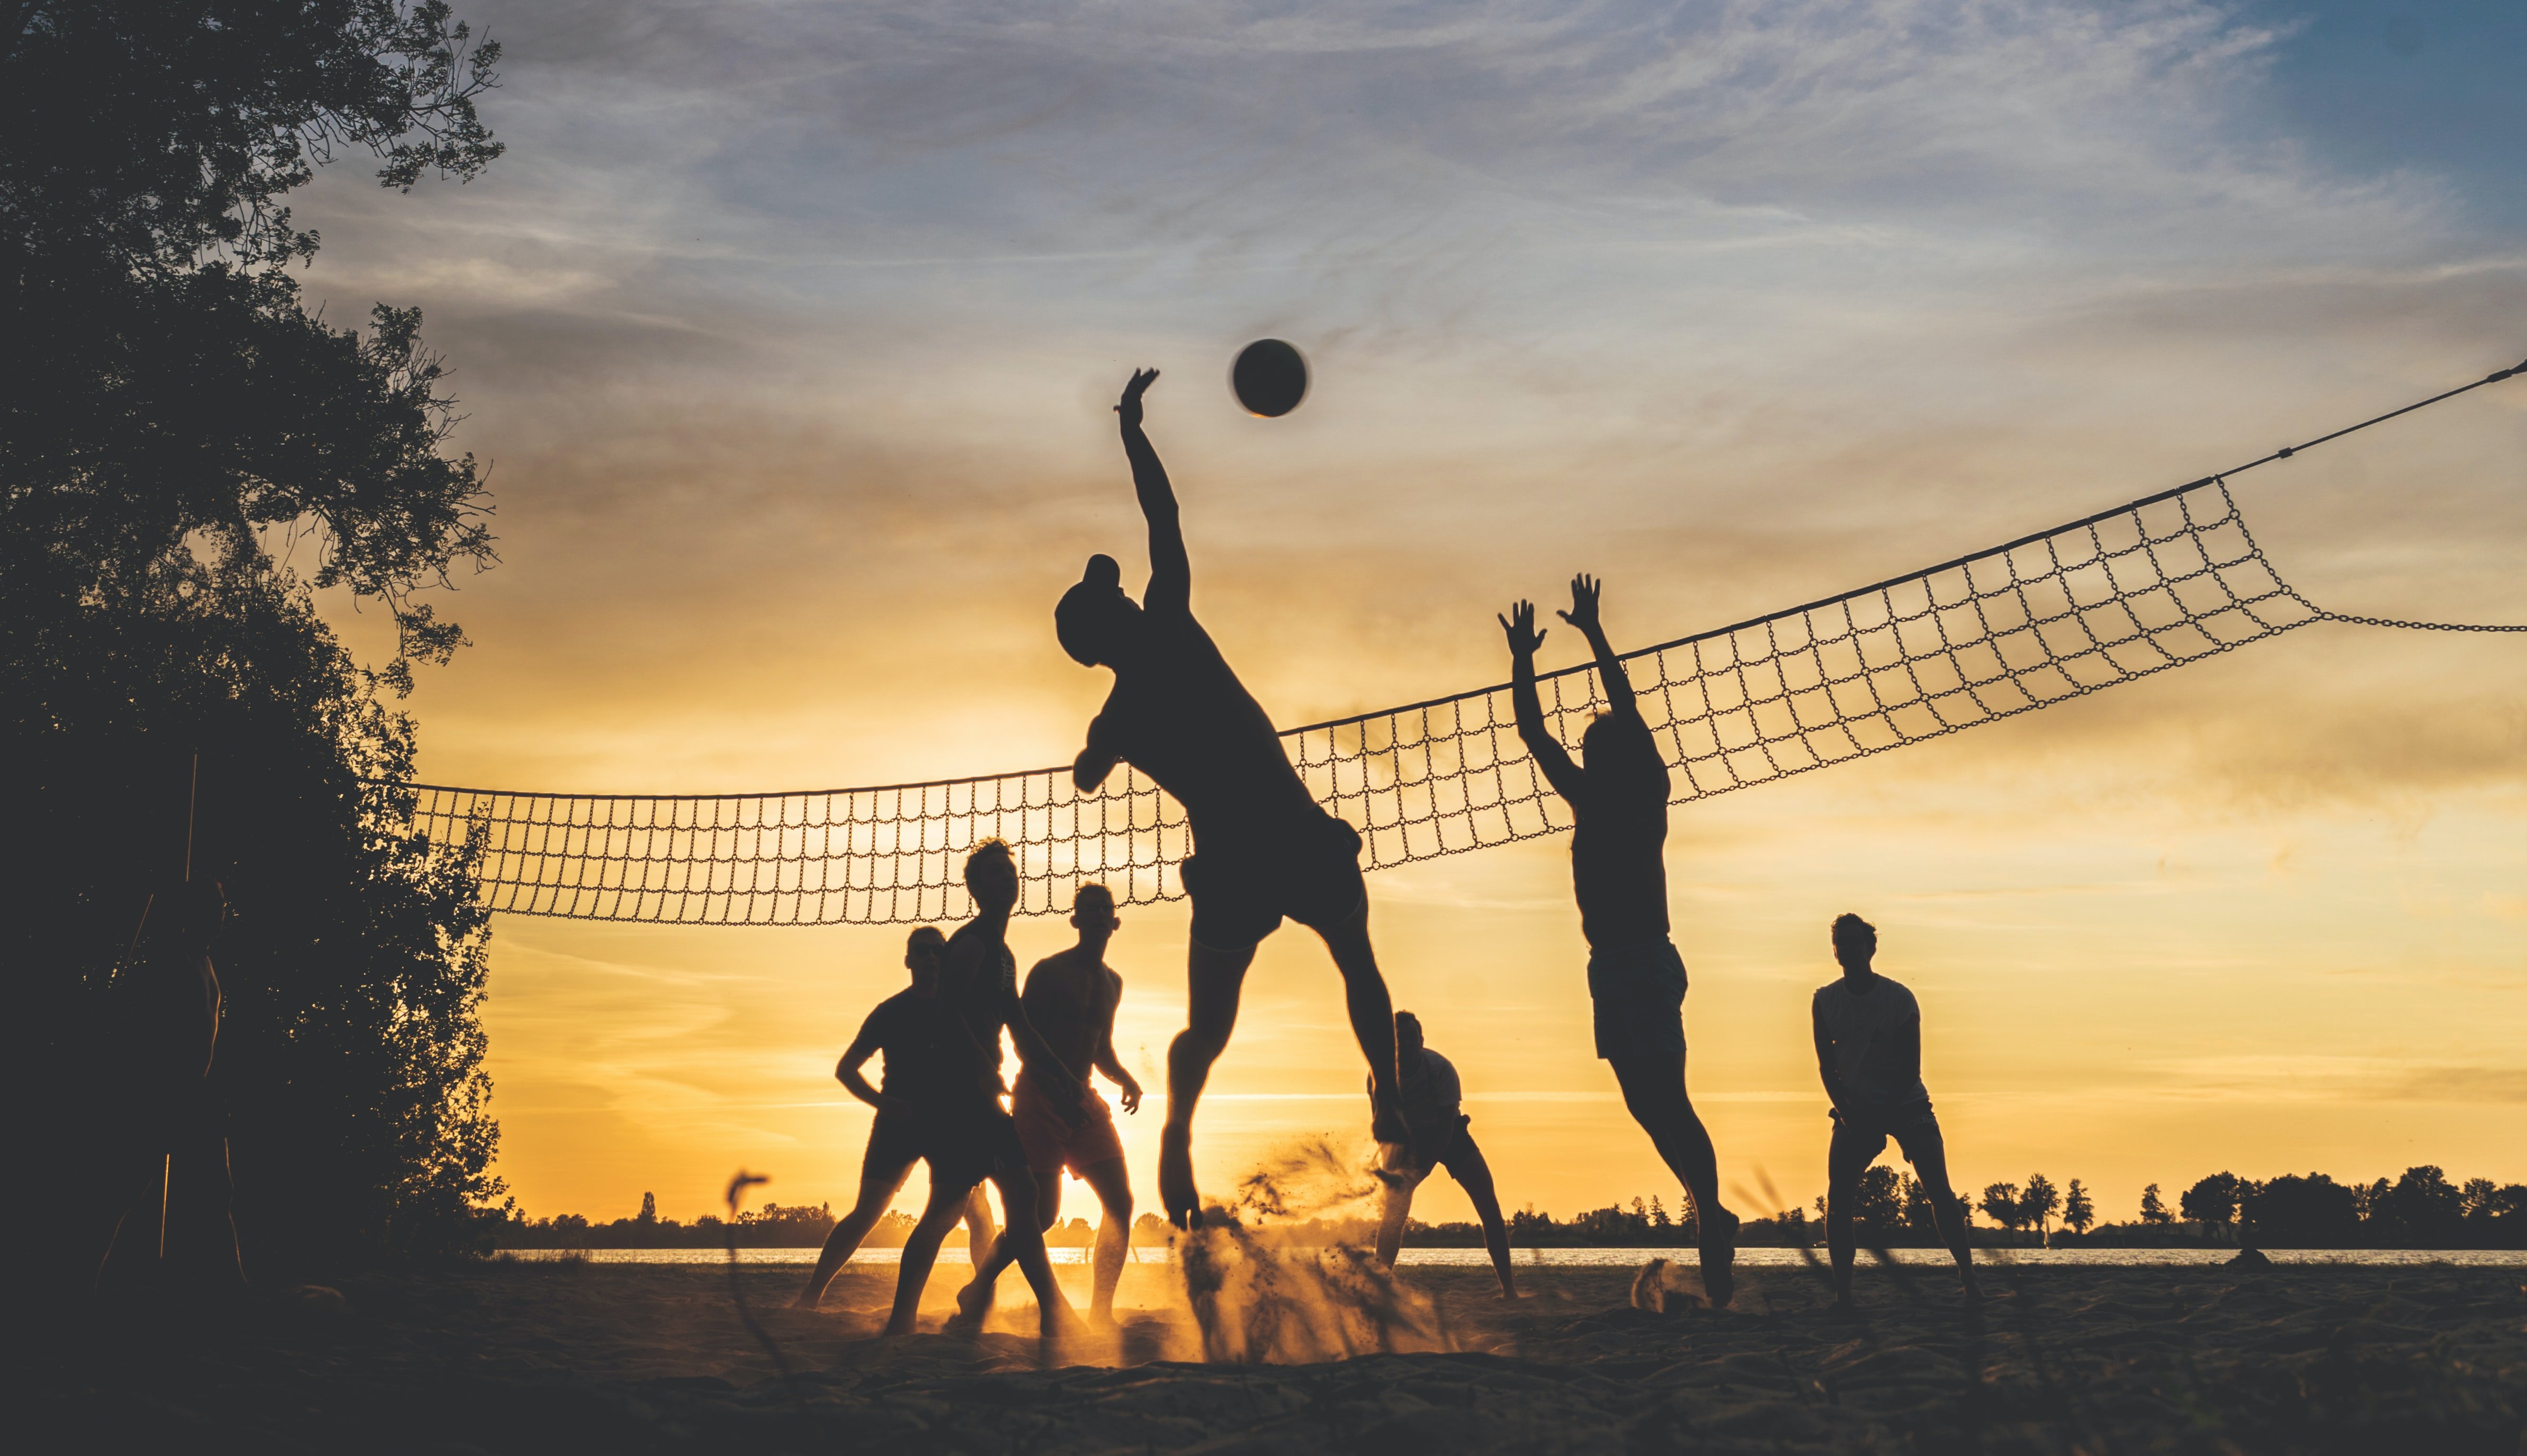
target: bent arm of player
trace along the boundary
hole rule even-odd
[[[1563,620],[1581,631],[1589,644],[1601,681],[1609,701],[1610,711],[1647,727],[1640,714],[1636,696],[1621,658],[1616,654],[1604,633],[1599,613],[1602,582],[1582,572],[1572,581],[1573,608],[1557,613]]]
[[[1075,759],[1073,769],[1075,787],[1083,794],[1092,793],[1099,789],[1120,760],[1120,756],[1105,739],[1105,719],[1102,715],[1090,723],[1085,746]]]
[[[1189,611],[1190,578],[1189,557],[1181,532],[1178,505],[1162,464],[1143,429],[1142,396],[1159,376],[1157,370],[1135,372],[1117,405],[1123,444],[1132,469],[1136,494],[1148,524],[1152,572],[1142,601],[1145,610],[1177,613]]]
[[[1831,1103],[1838,1113],[1843,1107],[1847,1098],[1836,1073],[1833,1042],[1827,1028],[1821,1007],[1812,1011],[1813,1038],[1822,1081]]]
[[[1545,635],[1535,630],[1533,603],[1521,599],[1507,617],[1496,617],[1506,634],[1513,656],[1512,696],[1518,731],[1549,784],[1576,808],[1585,780],[1564,747],[1548,729],[1543,719],[1534,667],[1534,655]]]
[[[1118,1087],[1122,1105],[1127,1114],[1136,1114],[1143,1097],[1143,1088],[1120,1062],[1111,1043],[1110,1029],[1102,1039],[1093,1066]]]
[[[860,1069],[878,1048],[865,1025],[860,1035],[845,1052],[836,1066],[836,1078],[853,1097],[881,1113],[906,1111],[909,1107],[903,1101],[881,1092],[867,1080]]]

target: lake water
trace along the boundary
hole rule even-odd
[[[2221,1249],[1986,1249],[1975,1251],[1979,1264],[2031,1266],[2215,1266],[2234,1258],[2236,1251]],[[2274,1250],[2266,1255],[2277,1264],[2335,1264],[2383,1267],[2434,1265],[2527,1268],[2527,1251]],[[1515,1250],[1517,1267],[1636,1267],[1655,1257],[1691,1267],[1696,1253],[1690,1248],[1575,1247]],[[500,1257],[531,1263],[578,1256],[593,1264],[725,1264],[725,1249],[630,1249],[578,1251],[535,1250],[504,1251]],[[1406,1248],[1399,1252],[1400,1267],[1488,1267],[1488,1254],[1480,1248]],[[1735,1262],[1742,1268],[1798,1268],[1825,1251],[1759,1247],[1739,1249]],[[811,1248],[762,1248],[738,1251],[747,1265],[810,1265],[819,1251]],[[1945,1250],[1910,1248],[1887,1251],[1895,1264],[1942,1266],[1950,1262]],[[863,1248],[852,1257],[854,1265],[895,1265],[901,1260],[900,1248]],[[1048,1251],[1055,1265],[1085,1265],[1092,1251],[1082,1247],[1057,1247]],[[1170,1263],[1171,1252],[1163,1246],[1137,1246],[1131,1253],[1141,1263]],[[941,1252],[940,1264],[965,1265],[970,1261],[961,1240]],[[1860,1257],[1864,1269],[1875,1257],[1865,1251]]]

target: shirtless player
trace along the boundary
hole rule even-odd
[[[1114,1292],[1124,1264],[1134,1206],[1124,1156],[1110,1112],[1085,1079],[1092,1066],[1117,1085],[1126,1114],[1137,1114],[1143,1090],[1115,1055],[1110,1036],[1123,981],[1102,959],[1119,924],[1110,891],[1092,883],[1077,889],[1070,922],[1078,932],[1078,944],[1037,962],[1028,973],[1021,999],[1029,1022],[1060,1064],[1049,1068],[1024,1061],[1012,1092],[1011,1112],[1035,1185],[1039,1226],[1050,1229],[1058,1217],[1064,1168],[1091,1186],[1104,1210],[1094,1254],[1091,1319],[1111,1323]],[[1015,1245],[1003,1239],[957,1302],[969,1317],[988,1303],[988,1291],[1015,1255]],[[1076,1077],[1068,1088],[1047,1085]]]
[[[1534,629],[1534,606],[1522,599],[1502,622],[1513,655],[1513,698],[1518,728],[1539,769],[1568,805],[1575,820],[1572,849],[1574,888],[1589,954],[1587,979],[1593,1002],[1596,1052],[1613,1068],[1628,1110],[1694,1201],[1705,1291],[1714,1308],[1726,1308],[1733,1294],[1732,1260],[1738,1219],[1720,1203],[1714,1147],[1686,1093],[1681,1007],[1687,984],[1685,968],[1672,942],[1663,860],[1669,775],[1621,661],[1610,646],[1599,620],[1600,584],[1583,574],[1572,582],[1573,608],[1559,615],[1586,637],[1610,705],[1583,732],[1584,768],[1574,761],[1543,721],[1533,656],[1544,636]]]
[[[1174,797],[1186,809],[1196,853],[1182,866],[1182,882],[1193,903],[1188,970],[1188,1026],[1169,1046],[1167,1115],[1161,1137],[1159,1178],[1163,1211],[1176,1225],[1190,1228],[1201,1215],[1189,1150],[1192,1119],[1209,1072],[1233,1033],[1244,976],[1260,942],[1287,916],[1322,937],[1345,982],[1348,1016],[1377,1091],[1381,1139],[1400,1140],[1406,1132],[1393,1107],[1396,1078],[1391,1000],[1371,949],[1358,831],[1318,806],[1291,765],[1272,723],[1190,610],[1190,564],[1170,482],[1142,427],[1143,396],[1158,375],[1147,369],[1133,375],[1116,408],[1139,502],[1147,520],[1152,573],[1139,604],[1122,592],[1118,562],[1099,553],[1056,608],[1057,633],[1065,650],[1082,665],[1111,667],[1115,684],[1073,767],[1078,788],[1093,792],[1119,763],[1129,763]]]
[[[1059,1065],[1037,1038],[1016,996],[1014,964],[1006,943],[1007,922],[1018,896],[1018,871],[1006,844],[989,839],[969,853],[963,874],[977,912],[947,942],[939,995],[949,1012],[956,1065],[943,1085],[924,1150],[932,1170],[928,1202],[902,1251],[895,1304],[886,1334],[915,1333],[920,1299],[944,1236],[965,1214],[970,1194],[986,1176],[1000,1189],[1006,1223],[1002,1234],[1039,1300],[1041,1333],[1050,1340],[1075,1321],[1052,1274],[1034,1205],[1035,1189],[1011,1116],[1000,1106],[1001,1033],[1006,1025],[1027,1058]]]

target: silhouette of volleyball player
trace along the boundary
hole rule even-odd
[[[1720,1202],[1714,1146],[1686,1093],[1681,1007],[1687,987],[1686,970],[1671,940],[1663,855],[1667,828],[1668,770],[1640,711],[1627,675],[1601,628],[1600,583],[1582,573],[1572,582],[1573,607],[1558,615],[1584,634],[1610,704],[1582,733],[1583,766],[1575,762],[1543,722],[1533,657],[1545,635],[1534,629],[1534,606],[1521,599],[1501,622],[1513,655],[1513,699],[1518,729],[1539,768],[1575,819],[1572,855],[1575,894],[1590,954],[1587,967],[1597,1055],[1612,1066],[1627,1108],[1693,1200],[1705,1290],[1714,1308],[1727,1306],[1733,1295],[1733,1245],[1739,1220]]]
[[[1013,1120],[1000,1104],[1001,1032],[1006,1025],[1029,1059],[1059,1065],[1035,1034],[1016,996],[1014,962],[1006,944],[1007,922],[1018,894],[1018,873],[1006,844],[989,839],[968,855],[964,880],[977,909],[974,916],[950,937],[942,962],[940,995],[956,1032],[958,1055],[943,1084],[926,1153],[932,1179],[927,1205],[904,1246],[888,1334],[914,1333],[920,1298],[946,1232],[964,1216],[969,1195],[986,1176],[1000,1188],[1006,1224],[1002,1233],[1039,1301],[1042,1334],[1050,1339],[1072,1318],[1051,1270],[1034,1205],[1035,1189]]]
[[[883,1214],[928,1147],[928,1123],[968,1055],[964,1033],[939,996],[939,981],[948,942],[936,927],[924,925],[910,932],[904,962],[912,985],[876,1006],[837,1064],[835,1076],[851,1095],[876,1110],[863,1159],[857,1201],[831,1232],[796,1307],[812,1308]],[[988,1255],[994,1235],[989,1209],[978,1185],[969,1193],[965,1211],[971,1256],[978,1266]],[[883,1055],[882,1084],[873,1088],[859,1070],[872,1055]]]
[[[117,985],[121,1027],[121,1092],[125,1101],[123,1177],[117,1218],[97,1273],[100,1290],[149,1268],[171,1288],[213,1295],[238,1294],[245,1284],[232,1213],[232,1183],[225,1114],[212,1076],[222,1016],[222,990],[210,953],[227,914],[227,902],[217,880],[190,879],[156,897],[146,916],[141,955]]]
[[[1490,1170],[1469,1131],[1470,1118],[1462,1113],[1462,1086],[1457,1072],[1448,1060],[1426,1047],[1420,1022],[1411,1012],[1398,1011],[1394,1018],[1399,1074],[1398,1101],[1412,1130],[1407,1140],[1380,1143],[1377,1173],[1384,1186],[1376,1256],[1381,1264],[1392,1268],[1417,1187],[1437,1168],[1444,1166],[1473,1202],[1504,1298],[1517,1298],[1507,1231]]]
[[[1103,1208],[1094,1254],[1091,1317],[1111,1323],[1114,1292],[1123,1267],[1134,1205],[1124,1156],[1109,1109],[1089,1085],[1085,1074],[1092,1066],[1117,1085],[1125,1112],[1137,1114],[1143,1090],[1114,1054],[1110,1035],[1123,982],[1103,961],[1104,951],[1120,924],[1109,890],[1092,883],[1077,889],[1070,922],[1079,934],[1076,945],[1038,962],[1029,972],[1020,1000],[1028,1020],[1060,1064],[1050,1068],[1024,1059],[1011,1096],[1011,1113],[1035,1185],[1039,1227],[1050,1230],[1058,1216],[1064,1168],[1091,1186]],[[1012,1242],[1003,1239],[958,1301],[969,1316],[988,1302],[988,1291],[1016,1253]],[[1073,1085],[1047,1085],[1077,1076]]]
[[[1968,1298],[1978,1297],[1965,1207],[1951,1189],[1942,1135],[1920,1073],[1921,1018],[1918,1003],[1907,987],[1873,970],[1877,929],[1855,914],[1844,913],[1831,924],[1831,942],[1842,977],[1818,989],[1813,1000],[1814,1038],[1821,1075],[1832,1107],[1833,1131],[1830,1146],[1827,1228],[1836,1308],[1850,1308],[1853,1260],[1852,1210],[1861,1177],[1892,1136],[1929,1194],[1938,1231],[1957,1263]]]
[[[1395,1077],[1391,1002],[1371,946],[1357,831],[1316,805],[1291,765],[1269,717],[1243,686],[1190,608],[1190,568],[1176,501],[1164,469],[1142,428],[1142,397],[1159,374],[1151,369],[1133,375],[1115,410],[1148,530],[1152,571],[1140,604],[1122,592],[1117,561],[1098,554],[1056,608],[1057,632],[1065,650],[1082,665],[1110,667],[1115,683],[1074,764],[1080,790],[1095,790],[1118,763],[1130,763],[1172,795],[1187,810],[1195,853],[1182,866],[1182,881],[1192,900],[1188,1024],[1169,1047],[1167,1118],[1160,1136],[1160,1190],[1165,1213],[1178,1226],[1191,1226],[1201,1213],[1189,1156],[1192,1119],[1210,1070],[1233,1033],[1244,975],[1260,942],[1287,916],[1322,937],[1345,980],[1348,1016],[1383,1102],[1390,1102]]]

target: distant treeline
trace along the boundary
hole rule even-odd
[[[1975,1227],[1975,1243],[1985,1246],[2116,1247],[2248,1246],[2275,1248],[2527,1249],[2527,1186],[2478,1178],[2452,1184],[2439,1167],[2421,1166],[2366,1185],[2337,1182],[2325,1174],[2288,1175],[2258,1183],[2224,1171],[2198,1179],[2168,1209],[2158,1183],[2146,1187],[2134,1221],[2102,1223],[2081,1179],[2060,1188],[2039,1172],[2022,1184],[1990,1183],[1972,1204],[1990,1225]],[[501,1249],[724,1248],[732,1232],[739,1247],[815,1247],[836,1222],[829,1207],[768,1203],[730,1222],[707,1214],[689,1223],[656,1218],[654,1195],[645,1194],[641,1214],[600,1223],[573,1214],[531,1222],[511,1209],[493,1217],[491,1242]],[[1673,1215],[1654,1195],[1558,1220],[1530,1205],[1508,1216],[1511,1242],[1518,1247],[1690,1246],[1697,1236],[1692,1217]],[[1855,1203],[1855,1240],[1864,1247],[1937,1246],[1927,1194],[1917,1179],[1881,1164],[1864,1173]],[[1812,1247],[1824,1242],[1823,1198],[1813,1208],[1744,1221],[1738,1242],[1749,1247]],[[1370,1244],[1377,1225],[1366,1218],[1265,1223],[1258,1231],[1271,1240],[1299,1245]],[[1478,1223],[1407,1222],[1405,1247],[1481,1247]],[[863,1243],[868,1248],[901,1248],[915,1222],[910,1215],[889,1211]],[[1094,1244],[1095,1223],[1075,1217],[1048,1231],[1047,1242],[1059,1248]],[[1144,1213],[1133,1222],[1133,1244],[1164,1244],[1169,1229],[1157,1215]]]

